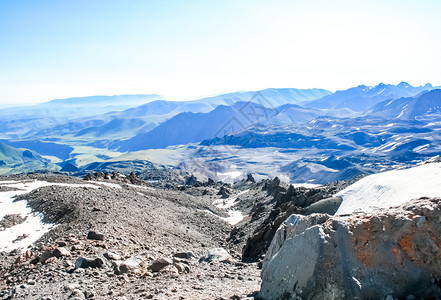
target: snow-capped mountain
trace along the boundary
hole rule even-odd
[[[367,111],[366,114],[385,118],[410,119],[414,119],[422,117],[426,118],[433,116],[438,116],[441,112],[441,89],[436,89],[431,91],[425,92],[415,97],[409,97],[383,101],[379,103]]]
[[[362,85],[345,90],[338,91],[334,93],[312,101],[306,105],[307,107],[320,109],[327,108],[348,108],[354,111],[362,112],[382,101],[395,99],[403,97],[412,97],[424,91],[435,89],[431,84],[427,84],[424,86],[414,87],[404,82],[399,83],[401,84],[395,85],[381,83],[376,86],[370,86]]]

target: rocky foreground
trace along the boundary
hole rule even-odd
[[[94,188],[86,187],[45,186],[17,198],[26,199],[32,208],[44,214],[44,221],[59,225],[47,233],[32,247],[0,253],[1,299],[212,299],[247,298],[260,289],[260,271],[255,263],[242,263],[240,256],[230,256],[226,242],[232,227],[219,217],[226,214],[214,206],[209,198],[195,197],[183,192],[159,190],[149,187],[117,182],[114,186],[98,185]],[[67,177],[39,175],[34,178],[14,178],[20,180],[41,180],[82,184],[86,181]]]
[[[375,200],[384,204],[381,208],[358,209],[350,214],[333,216],[350,198],[347,193],[367,192],[372,197],[372,191],[359,183],[370,182],[378,176],[353,182],[337,182],[317,188],[296,187],[283,183],[277,178],[257,182],[251,175],[233,185],[213,181],[201,182],[190,176],[181,186],[175,183],[167,188],[160,181],[155,188],[133,175],[96,173],[83,179],[53,174],[22,175],[0,179],[0,201],[5,201],[5,195],[14,195],[14,203],[26,203],[42,220],[47,231],[32,246],[0,252],[0,299],[389,299],[441,299],[441,226],[441,200],[437,198],[417,198],[391,208],[382,196],[384,190],[400,190],[402,181],[394,180],[388,185],[375,184],[378,194]],[[0,234],[29,221],[30,215],[6,214],[0,221]],[[411,169],[424,183],[433,178],[433,185],[438,186],[439,180],[423,170],[441,171],[441,164]],[[15,238],[9,245],[16,245],[30,238],[27,233]],[[396,171],[383,174],[391,176]]]

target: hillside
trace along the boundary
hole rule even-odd
[[[54,171],[59,169],[59,167],[50,163],[49,160],[42,157],[37,153],[26,149],[22,149],[14,148],[5,144],[0,142],[0,175],[11,174],[15,174],[45,170],[46,171]]]
[[[384,101],[377,104],[371,108],[366,112],[367,115],[378,116],[391,119],[393,118],[400,119],[411,119],[437,117],[441,114],[441,89],[436,89],[431,91],[422,93],[414,97],[405,97],[393,100]]]

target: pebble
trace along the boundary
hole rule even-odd
[[[100,233],[98,233],[94,231],[89,231],[87,235],[87,239],[93,240],[97,240],[101,241],[104,240],[104,235]]]
[[[35,285],[36,283],[36,281],[32,279],[28,279],[30,280],[27,280],[27,284],[31,285]]]

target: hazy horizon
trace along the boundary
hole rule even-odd
[[[60,100],[74,98],[81,98],[99,96],[120,96],[129,95],[156,94],[160,96],[165,100],[170,101],[185,101],[198,100],[233,93],[242,93],[265,90],[274,88],[275,89],[282,89],[289,88],[300,89],[304,88],[290,87],[270,87],[257,90],[249,90],[229,91],[213,94],[200,95],[184,97],[167,97],[161,94],[157,93],[150,93],[128,94],[108,94],[86,95],[79,95],[81,96],[74,95],[66,97],[60,98],[48,99],[44,99],[40,101],[26,102],[21,102],[14,104],[0,103],[0,108],[16,107],[21,106],[30,106],[44,103],[49,102],[55,100]],[[397,85],[403,81],[391,83],[387,82],[379,82],[373,85],[369,85],[362,83],[354,86],[350,86],[340,90],[344,90],[361,85],[376,86],[381,83]],[[424,86],[427,84],[431,84],[435,87],[441,86],[440,85],[429,82],[421,84],[414,84],[407,82],[405,82],[415,87],[420,86]],[[333,93],[341,89],[336,90],[324,89]],[[324,88],[318,87],[314,87],[310,89],[322,89]]]

